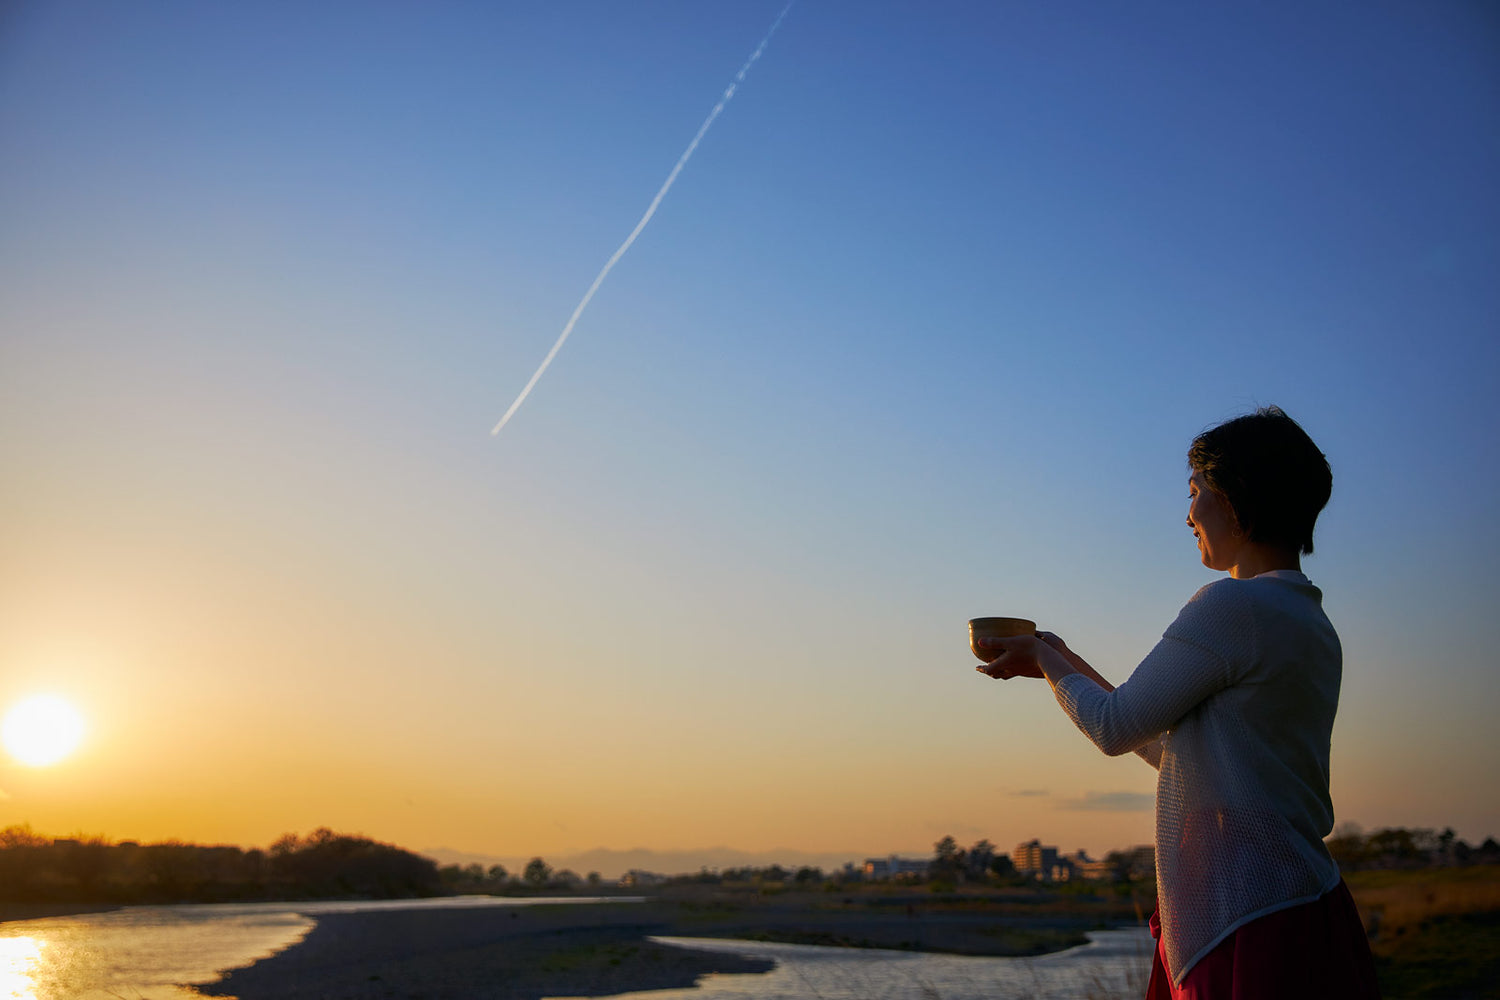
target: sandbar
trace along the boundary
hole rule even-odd
[[[1040,954],[1084,942],[1083,931],[1099,926],[1098,918],[998,900],[916,901],[905,899],[788,898],[752,901],[700,897],[629,902],[386,910],[313,915],[318,923],[301,943],[197,990],[205,994],[251,1000],[308,1000],[328,998],[422,998],[426,1000],[535,1000],[551,996],[599,996],[638,991],[690,987],[708,973],[763,973],[774,967],[773,962],[650,942],[649,936],[733,938],[984,955]]]

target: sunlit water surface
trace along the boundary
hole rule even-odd
[[[1154,942],[1146,928],[1092,932],[1087,945],[1036,958],[992,958],[697,938],[657,937],[652,941],[776,961],[777,967],[767,974],[716,974],[705,977],[696,988],[635,994],[643,1000],[1133,1000],[1145,994]]]
[[[0,1000],[202,1000],[193,986],[215,982],[229,969],[243,967],[297,943],[309,932],[319,914],[362,910],[532,905],[542,903],[601,901],[593,899],[458,897],[415,901],[284,903],[134,907],[111,912],[0,923]],[[650,992],[649,1000],[1030,1000],[1123,1000],[1143,995],[1153,943],[1145,929],[1094,932],[1088,945],[1036,959],[1004,959],[695,938],[656,938],[663,943],[774,960],[777,967],[768,974],[710,975],[697,988]]]
[[[528,905],[543,903],[599,901],[592,899],[511,899],[484,897],[448,897],[440,899],[412,901],[277,903],[135,907],[110,912],[0,923],[0,1000],[202,1000],[202,995],[190,987],[217,981],[225,970],[243,967],[295,944],[313,928],[316,914],[363,910]]]
[[[278,951],[302,939],[314,922],[287,909],[231,912],[225,907],[130,908],[108,913],[23,921],[0,925],[0,1000],[90,1000],[119,997],[164,1000],[200,996],[183,986],[214,981],[222,969],[243,965]]]

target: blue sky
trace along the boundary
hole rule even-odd
[[[0,772],[1,809],[40,828],[255,841],[323,822],[404,842],[507,854],[607,847],[920,850],[946,832],[1104,849],[1150,838],[1150,810],[1077,809],[1149,794],[1150,772],[1098,757],[1040,691],[970,676],[963,621],[980,613],[1023,613],[1064,635],[1108,676],[1123,678],[1207,573],[1186,530],[1185,446],[1203,427],[1264,402],[1284,406],[1331,456],[1336,488],[1306,570],[1322,587],[1348,656],[1333,788],[1341,819],[1500,835],[1500,812],[1484,762],[1495,759],[1495,457],[1500,174],[1500,21],[1487,3],[1270,5],[798,3],[521,411],[497,439],[487,436],[782,6],[778,4],[562,2],[542,4],[18,4],[0,20],[0,540],[0,700],[56,688],[94,719],[92,750],[50,773]],[[255,792],[230,805],[214,792],[228,774]]]

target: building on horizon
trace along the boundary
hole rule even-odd
[[[1054,868],[1053,881],[1087,880],[1102,881],[1115,879],[1117,875],[1115,866],[1108,861],[1091,859],[1083,848],[1072,854],[1060,856]]]
[[[929,871],[930,861],[926,859],[917,859],[901,858],[894,854],[884,858],[867,858],[860,869],[863,879],[871,881],[884,881],[906,879],[921,879],[926,877]]]
[[[625,888],[643,888],[659,886],[667,882],[667,877],[657,873],[636,869],[631,869],[618,879],[618,885]]]
[[[1062,882],[1077,880],[1111,880],[1117,877],[1117,866],[1109,861],[1091,859],[1083,848],[1071,854],[1060,854],[1057,848],[1043,845],[1037,838],[1016,847],[1011,861],[1019,874],[1045,881]]]
[[[1038,838],[1017,845],[1012,852],[1011,861],[1017,873],[1046,880],[1051,879],[1054,868],[1059,864],[1057,848],[1042,845]]]

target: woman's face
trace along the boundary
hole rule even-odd
[[[1215,570],[1227,571],[1236,565],[1244,540],[1232,508],[1226,499],[1205,484],[1199,473],[1194,471],[1189,480],[1190,506],[1186,522],[1195,535],[1203,565]]]

